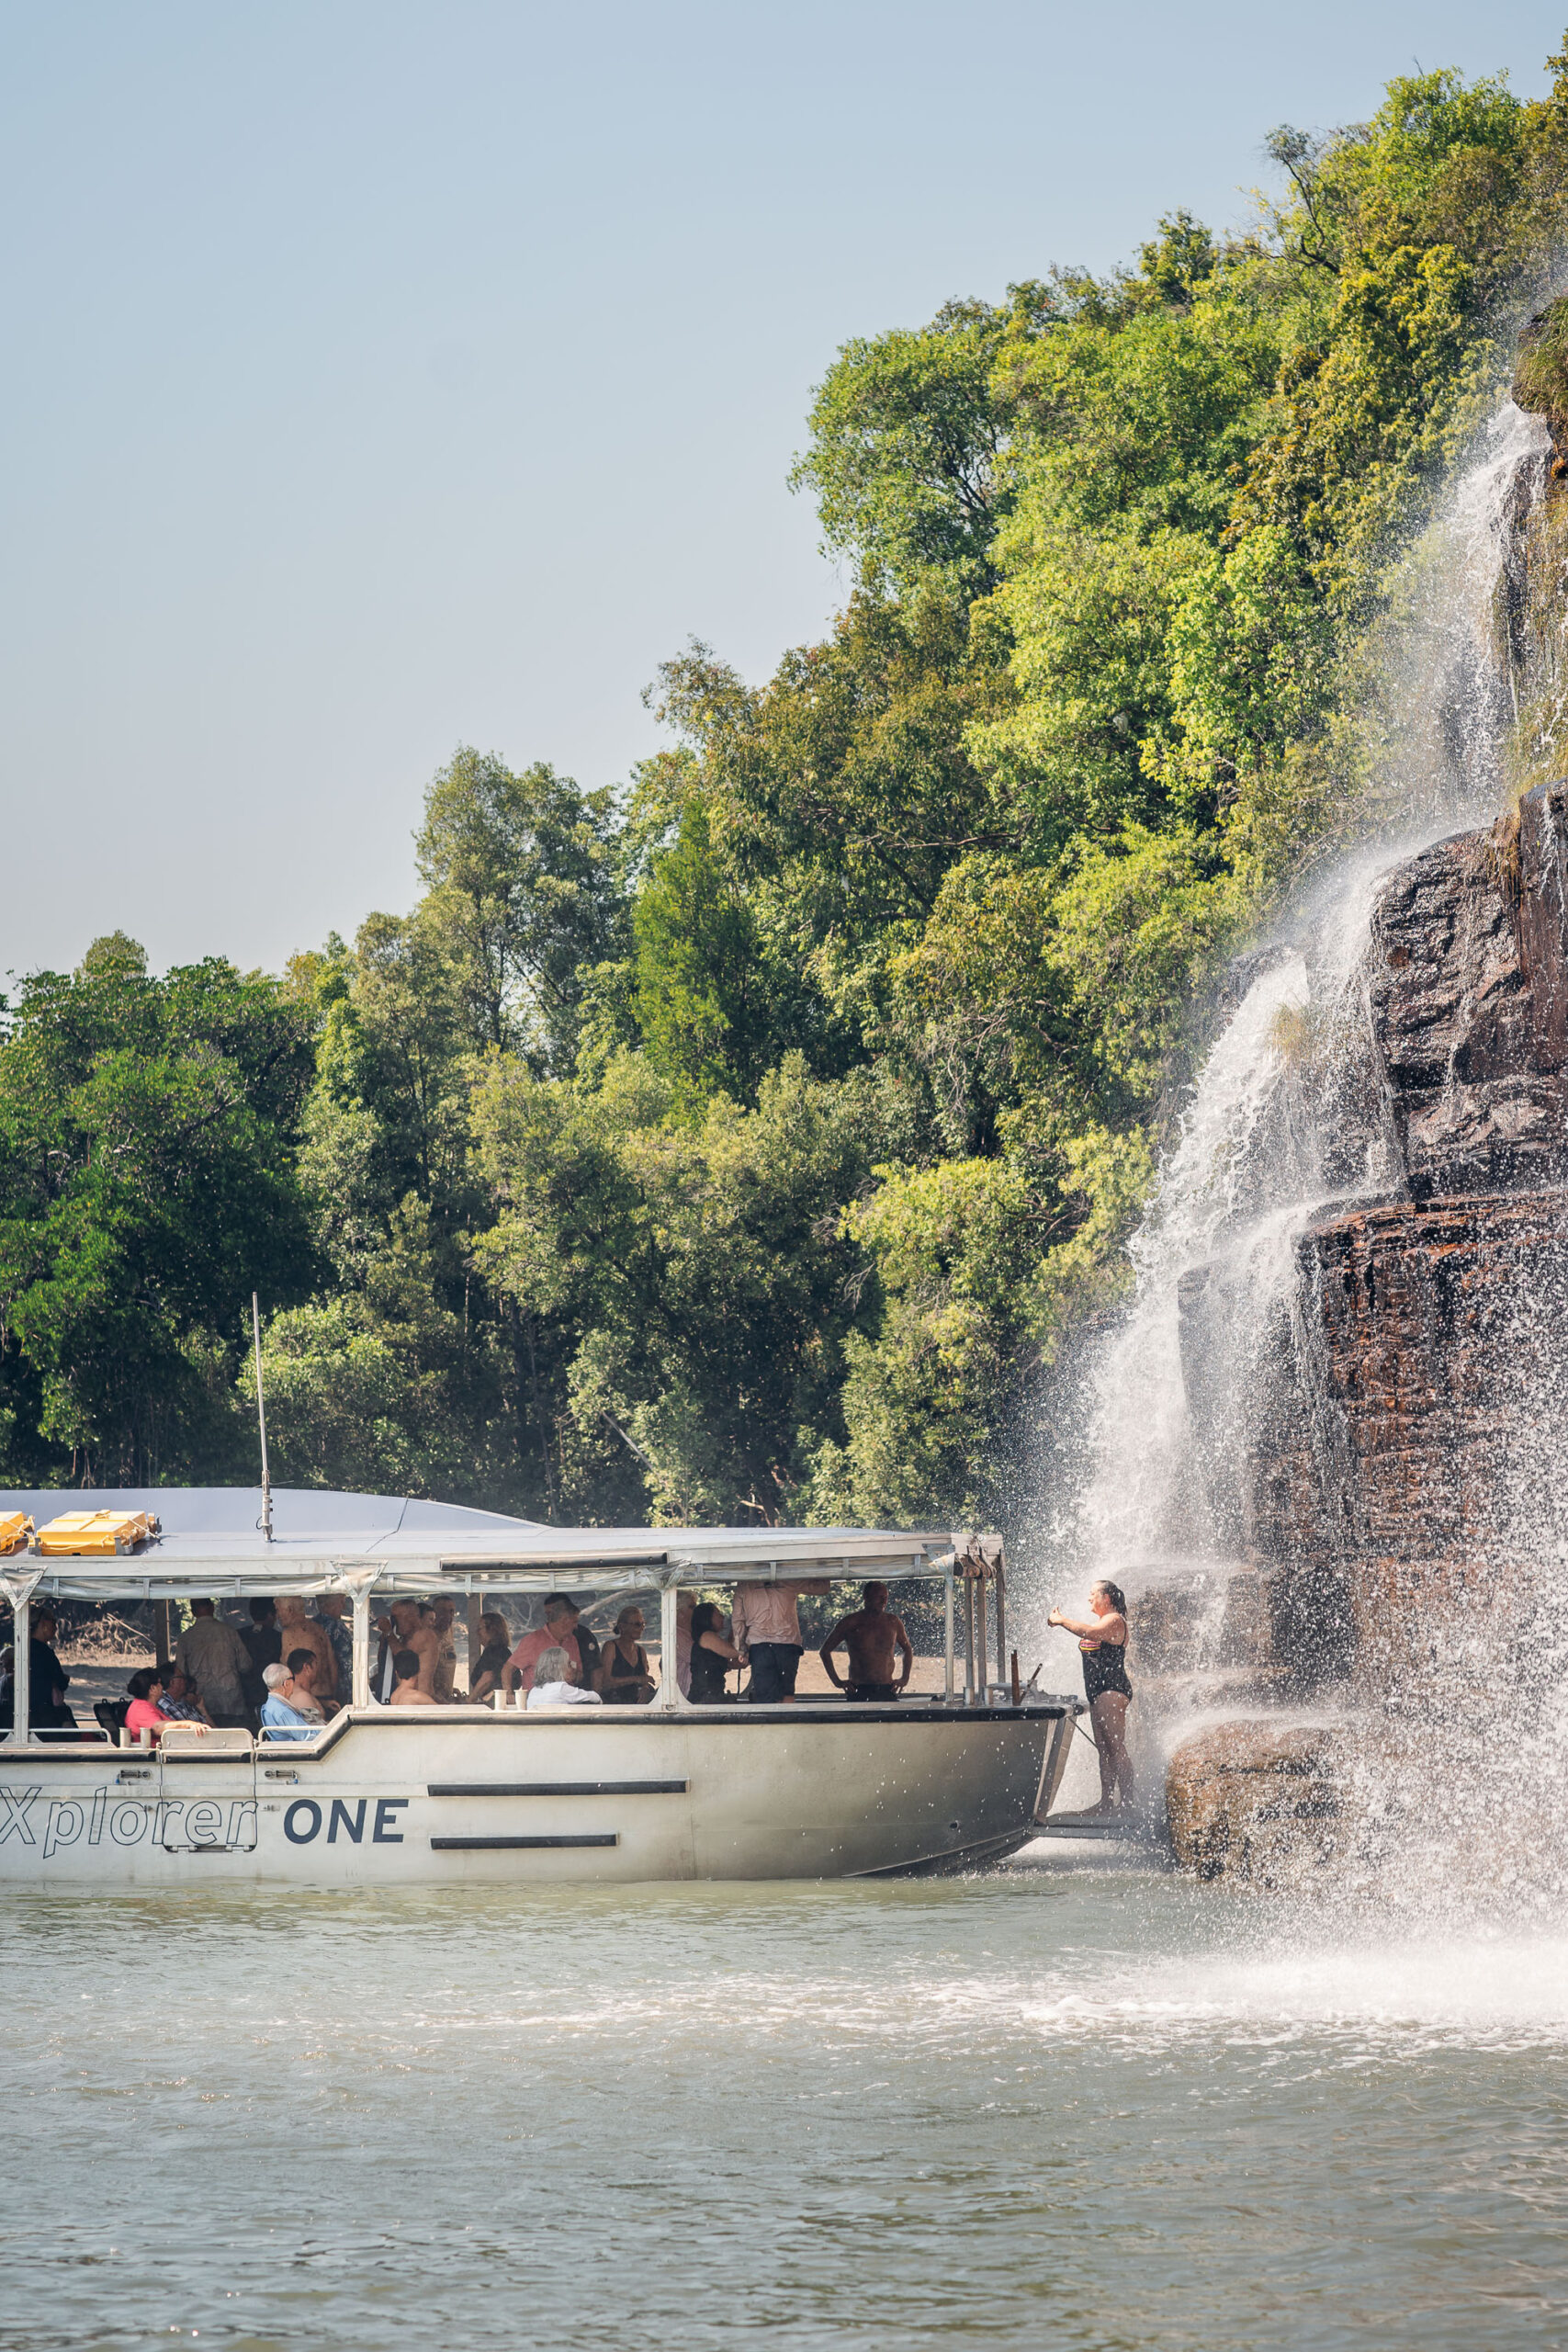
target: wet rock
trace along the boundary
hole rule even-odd
[[[1382,1062],[1396,1152],[1414,1198],[1539,1188],[1568,1181],[1568,784],[1537,786],[1498,827],[1441,842],[1398,868],[1386,883],[1372,921],[1374,967],[1369,1000],[1373,1032]]]
[[[1264,1720],[1230,1722],[1211,1727],[1183,1743],[1172,1755],[1167,1775],[1168,1824],[1177,1861],[1203,1879],[1232,1878],[1246,1883],[1271,1884],[1333,1863],[1343,1847],[1343,1802],[1338,1766],[1346,1737],[1342,1725],[1282,1725]]]
[[[1525,1549],[1538,1550],[1544,1522],[1568,1532],[1558,1408],[1568,1403],[1568,1189],[1529,1195],[1491,1195],[1356,1211],[1314,1224],[1298,1245],[1300,1312],[1275,1370],[1284,1405],[1266,1417],[1256,1448],[1252,1522],[1260,1554],[1280,1563],[1431,1561],[1503,1568]]]
[[[1268,1579],[1248,1565],[1219,1564],[1183,1574],[1162,1574],[1158,1581],[1138,1589],[1136,1600],[1136,1656],[1142,1670],[1166,1679],[1206,1669],[1265,1670],[1274,1664]]]

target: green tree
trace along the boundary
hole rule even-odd
[[[957,1519],[993,1507],[998,1434],[1075,1322],[1116,1297],[1162,1129],[1201,1042],[1207,978],[1307,854],[1373,806],[1380,672],[1406,555],[1450,463],[1504,382],[1514,321],[1538,301],[1568,214],[1568,49],[1541,105],[1445,72],[1396,80],[1371,122],[1319,138],[1282,130],[1269,142],[1283,190],[1239,236],[1169,213],[1124,270],[1061,271],[845,345],[824,375],[795,475],[853,581],[842,613],[755,685],[700,644],[664,666],[651,697],[676,741],[637,770],[626,802],[462,748],[432,784],[418,844],[423,898],[294,965],[277,1001],[316,1049],[304,1108],[279,1120],[322,1271],[275,1317],[266,1342],[281,1456],[292,1476],[456,1493],[548,1517]],[[39,1337],[31,1354],[7,1340],[0,1442],[43,1447],[92,1419]],[[233,1412],[230,1359],[194,1313],[177,1326],[186,1383],[161,1425],[193,1457]],[[1565,338],[1554,305],[1539,322],[1518,379],[1522,395],[1561,420]],[[134,994],[150,984],[132,942],[96,943],[79,985]],[[62,1282],[89,1288],[97,1238],[59,1250]]]
[[[739,884],[714,855],[706,811],[695,799],[682,812],[676,840],[655,854],[632,910],[636,949],[636,1017],[650,1060],[687,1096],[700,1100],[721,1089],[742,1098],[751,1095],[766,1067],[773,1023],[756,915]]]
[[[585,793],[544,762],[514,775],[498,757],[461,747],[430,786],[415,847],[419,873],[429,895],[421,910],[423,926],[440,937],[474,1044],[528,1052],[542,1066],[569,1066],[576,1043],[585,970],[609,958],[618,944],[619,910],[612,854],[613,808],[608,791]]]
[[[938,581],[973,594],[995,584],[991,543],[1008,498],[1001,466],[1009,415],[997,383],[996,360],[1005,334],[1038,332],[1048,303],[1038,288],[1015,288],[1010,311],[973,300],[949,302],[922,330],[896,330],[845,345],[814,399],[810,448],[796,461],[791,485],[815,493],[828,549],[851,556],[902,594]]]
[[[119,935],[94,945],[77,974],[39,973],[25,981],[0,1046],[0,1312],[12,1463],[36,1476],[66,1472],[85,1482],[140,1484],[159,1476],[226,1471],[240,1442],[227,1390],[253,1287],[272,1306],[304,1295],[318,1267],[293,1152],[311,1064],[309,1028],[275,982],[242,977],[220,959],[149,978],[141,950]]]
[[[597,1090],[536,1080],[516,1061],[491,1062],[480,1079],[475,1111],[483,1164],[502,1206],[476,1249],[491,1280],[529,1326],[538,1387],[537,1416],[558,1451],[562,1500],[589,1517],[653,1514],[660,1522],[790,1518],[818,1445],[838,1428],[836,1399],[860,1254],[841,1233],[838,1204],[863,1178],[874,1125],[863,1088],[814,1080],[798,1055],[764,1078],[754,1111],[719,1096],[694,1123],[640,1057],[622,1057]]]

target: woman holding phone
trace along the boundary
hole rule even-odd
[[[1105,1579],[1094,1585],[1089,1597],[1090,1618],[1077,1621],[1054,1608],[1048,1621],[1078,1637],[1086,1693],[1100,1755],[1101,1799],[1094,1813],[1103,1816],[1117,1810],[1119,1795],[1123,1809],[1131,1807],[1134,1796],[1134,1771],[1125,1744],[1125,1713],[1134,1693],[1124,1663],[1128,1633],[1125,1595],[1118,1586]]]

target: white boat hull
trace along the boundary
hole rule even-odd
[[[964,1866],[1007,1853],[1026,1840],[1055,1795],[1072,1732],[1072,1706],[958,1709],[919,1705],[507,1712],[368,1709],[340,1716],[321,1740],[219,1756],[196,1742],[167,1757],[105,1747],[0,1747],[0,1882],[150,1888],[282,1882],[314,1885],[536,1883],[818,1878]]]

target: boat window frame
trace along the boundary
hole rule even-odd
[[[409,1557],[346,1555],[331,1550],[290,1556],[160,1557],[162,1545],[133,1559],[51,1555],[0,1579],[0,1600],[10,1602],[13,1623],[13,1725],[0,1735],[0,1756],[103,1753],[101,1739],[35,1738],[29,1714],[28,1645],[33,1600],[238,1600],[259,1595],[311,1599],[338,1593],[351,1600],[352,1680],[348,1702],[315,1741],[257,1742],[257,1750],[290,1747],[316,1755],[354,1715],[385,1712],[369,1692],[371,1604],[403,1598],[577,1590],[599,1599],[622,1590],[660,1595],[661,1655],[674,1659],[679,1594],[683,1590],[827,1576],[837,1581],[944,1584],[944,1703],[955,1700],[956,1585],[981,1580],[1002,1578],[999,1540],[914,1533],[890,1547],[886,1532],[832,1531],[832,1544],[768,1554],[761,1542],[750,1559],[731,1556],[745,1531],[714,1530],[714,1542],[632,1552],[561,1549],[509,1558],[498,1550],[467,1555],[446,1550]],[[654,1708],[671,1713],[690,1707],[673,1674],[662,1676]],[[964,1704],[983,1703],[984,1681],[976,1691],[973,1663],[965,1674]],[[799,1538],[810,1530],[778,1532]]]

